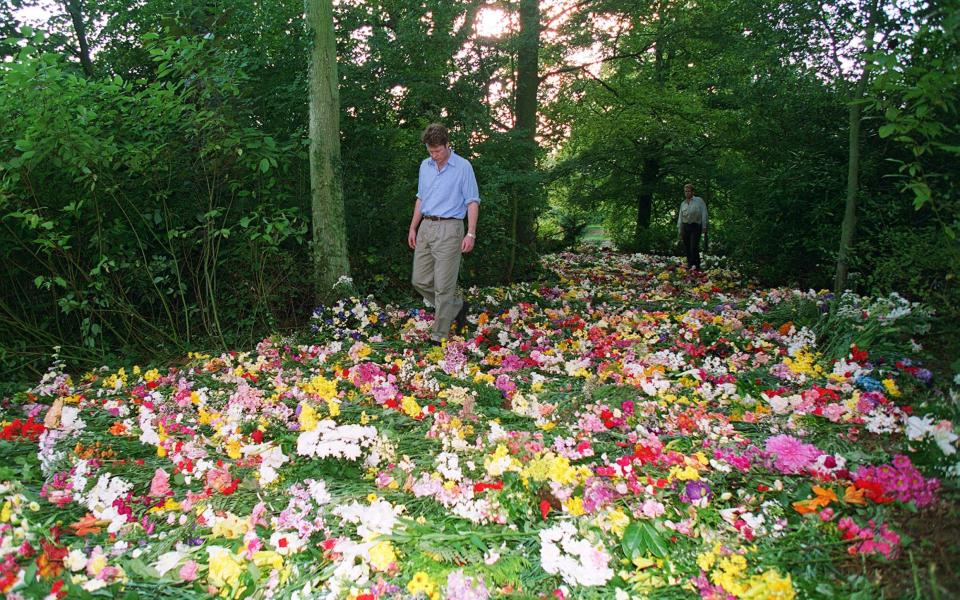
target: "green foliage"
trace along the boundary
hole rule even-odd
[[[203,40],[149,38],[148,47],[157,69],[157,81],[89,80],[76,76],[55,56],[24,49],[17,61],[4,64],[0,73],[0,111],[4,141],[0,143],[0,212],[3,260],[8,264],[0,300],[0,320],[7,356],[38,357],[60,344],[68,356],[100,355],[112,348],[133,352],[155,351],[158,343],[182,347],[199,338],[212,337],[222,343],[277,324],[300,286],[284,278],[302,270],[296,257],[305,240],[305,226],[285,189],[285,165],[297,149],[244,124],[243,70]]]

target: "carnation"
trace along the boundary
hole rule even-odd
[[[779,435],[769,438],[766,442],[765,451],[775,457],[774,465],[777,470],[785,474],[798,474],[804,471],[813,464],[819,456],[824,453],[812,444],[807,444],[796,438],[788,435]]]

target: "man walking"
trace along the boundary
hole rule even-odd
[[[701,233],[706,234],[707,230],[707,210],[703,199],[694,195],[694,186],[689,183],[684,186],[684,199],[681,203],[677,219],[678,234],[686,255],[686,264],[688,269],[701,269],[699,246]]]
[[[447,338],[451,325],[455,322],[459,330],[465,327],[469,305],[459,294],[457,287],[461,256],[474,248],[480,200],[477,182],[470,162],[453,152],[449,145],[449,131],[442,124],[430,124],[420,137],[430,155],[420,165],[417,195],[408,234],[408,244],[414,251],[412,284],[428,304],[435,307],[435,317],[430,338],[432,343],[439,345]],[[464,216],[467,220],[467,228],[464,234]]]

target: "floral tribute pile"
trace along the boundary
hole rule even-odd
[[[470,291],[474,311],[466,334],[436,348],[426,343],[432,314],[356,299],[316,310],[313,331],[298,338],[268,338],[251,351],[212,356],[194,353],[178,366],[105,368],[71,378],[58,362],[33,389],[3,400],[0,431],[0,589],[8,598],[165,597],[389,598],[789,598],[849,595],[848,563],[901,560],[910,541],[896,528],[894,516],[931,506],[958,475],[956,425],[936,408],[952,382],[935,382],[918,361],[919,346],[908,339],[924,327],[929,314],[897,296],[877,300],[782,289],[759,290],[725,268],[689,273],[673,259],[609,254],[548,256],[543,263],[551,278],[540,283]]]

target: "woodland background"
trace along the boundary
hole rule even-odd
[[[325,65],[339,83],[340,172],[349,267],[357,292],[389,301],[413,302],[408,283],[411,257],[405,241],[423,149],[418,137],[427,123],[441,120],[452,129],[454,150],[473,161],[483,196],[477,249],[464,259],[463,285],[495,284],[536,277],[538,255],[573,245],[588,224],[602,224],[622,251],[676,254],[675,218],[684,182],[693,181],[711,209],[709,250],[766,284],[901,294],[933,305],[947,322],[960,305],[957,277],[960,266],[960,85],[960,2],[884,0],[826,2],[749,0],[651,1],[309,0],[333,10],[337,63]],[[53,2],[6,0],[0,8],[0,365],[10,379],[42,372],[54,347],[73,365],[251,343],[268,333],[307,322],[318,298],[315,227],[309,165],[308,62],[311,44],[302,3],[271,0],[64,0]],[[29,23],[24,10],[41,5],[50,17]],[[477,29],[497,16],[507,25]]]

